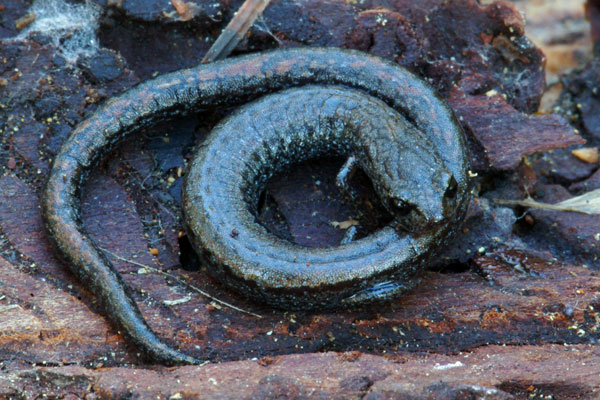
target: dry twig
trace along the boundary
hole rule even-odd
[[[243,313],[257,317],[262,319],[262,316],[258,314],[242,309],[224,301],[217,298],[209,294],[201,289],[182,280],[175,276],[153,267],[131,260],[127,259],[116,254],[104,248],[99,248],[113,257],[121,261],[127,262],[134,265],[147,269],[174,280],[185,286],[214,301],[222,305]]]
[[[226,58],[243,38],[255,21],[262,13],[271,0],[246,0],[216,40],[203,58],[202,63],[207,63]]]

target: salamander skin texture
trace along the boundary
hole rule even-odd
[[[275,51],[234,58],[160,76],[106,102],[99,110],[78,125],[55,158],[43,197],[43,213],[50,236],[74,273],[94,293],[118,328],[153,360],[172,364],[201,362],[163,343],[150,329],[109,260],[86,235],[80,219],[79,193],[90,171],[126,137],[149,125],[209,107],[236,104],[245,104],[215,128],[197,152],[184,182],[183,211],[193,247],[221,280],[242,293],[281,308],[301,309],[342,307],[394,296],[414,287],[419,273],[457,231],[469,201],[468,160],[465,138],[450,109],[429,86],[408,71],[386,61],[359,52],[336,49],[307,48]],[[331,156],[351,156],[372,181],[377,195],[395,220],[388,226],[364,238],[336,247],[309,249],[279,239],[255,222],[258,196],[269,177],[302,160]]]

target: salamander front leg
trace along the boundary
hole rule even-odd
[[[353,201],[358,201],[359,197],[358,193],[350,186],[350,181],[356,172],[358,168],[358,164],[357,160],[355,156],[349,156],[348,158],[341,168],[336,177],[336,181],[335,183],[338,189],[346,194]]]
[[[358,163],[355,156],[349,156],[348,158],[341,168],[336,177],[336,181],[335,183],[338,189],[344,193],[353,203],[358,203],[360,198],[358,193],[350,186],[350,181],[358,169]],[[350,226],[346,231],[340,243],[342,245],[350,243],[355,239],[357,232],[357,226]]]

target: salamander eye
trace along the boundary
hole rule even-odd
[[[444,194],[444,197],[448,199],[452,199],[456,197],[457,191],[457,183],[454,177],[452,175],[448,181],[448,185],[446,190]]]
[[[390,211],[397,217],[405,217],[409,215],[414,208],[414,206],[402,200],[398,199],[390,199],[389,206]]]

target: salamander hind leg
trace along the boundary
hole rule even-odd
[[[341,245],[348,244],[355,240],[358,231],[357,227],[353,225],[348,228],[340,242]]]
[[[363,289],[352,295],[342,300],[341,304],[345,306],[357,306],[362,304],[366,304],[387,301],[398,297],[402,294],[413,289],[418,284],[418,279],[414,278],[413,280],[400,282],[398,281],[386,281],[374,284],[373,286]]]

